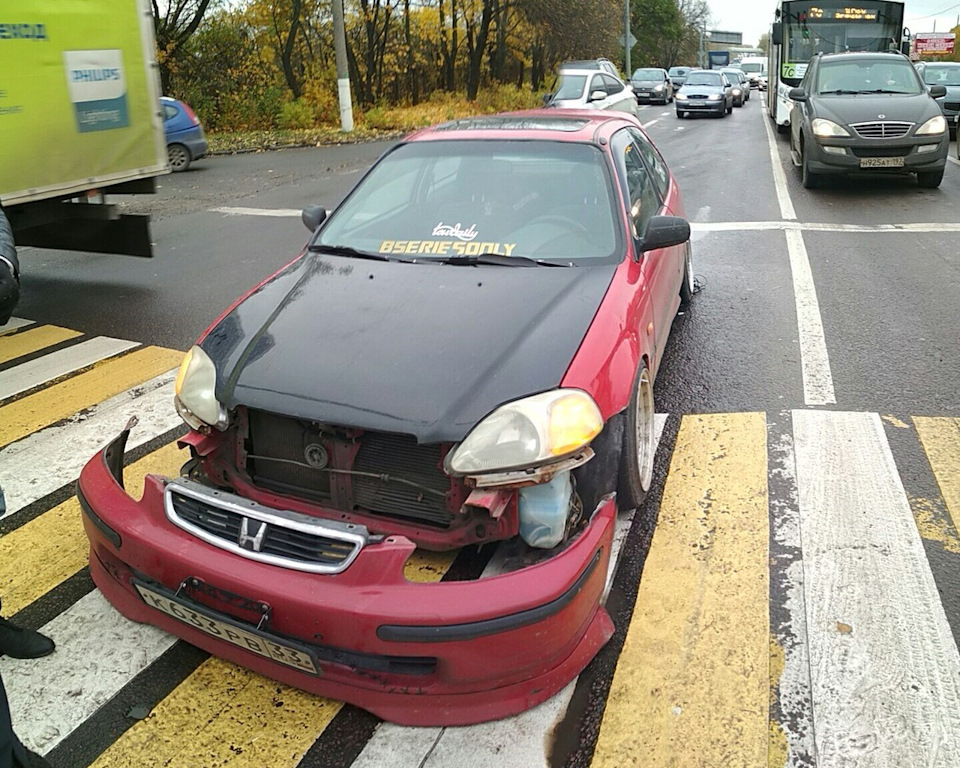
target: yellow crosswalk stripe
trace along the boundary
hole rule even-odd
[[[24,331],[0,342],[0,364],[6,363],[17,358],[46,348],[67,340],[83,335],[76,331],[56,326],[41,326],[41,327]]]
[[[0,590],[5,615],[15,613],[39,598],[86,566],[88,559],[88,544],[82,525],[80,506],[75,496],[0,539]],[[149,454],[126,469],[124,477],[126,488],[137,499],[142,494],[143,480],[147,474],[176,475],[186,459],[186,452],[178,450],[174,442]]]
[[[913,418],[920,439],[940,488],[941,494],[956,530],[960,531],[960,419],[945,417],[918,417]]]
[[[769,523],[765,416],[759,413],[684,416],[664,489],[656,531],[644,568],[636,608],[613,679],[592,765],[610,767],[764,766],[768,759],[770,674],[769,595]]]
[[[0,408],[0,446],[17,441],[37,430],[99,403],[177,366],[182,358],[182,352],[158,347],[148,347],[97,364],[89,370],[66,379]]]

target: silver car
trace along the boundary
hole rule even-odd
[[[733,90],[733,107],[742,107],[746,101],[750,99],[750,84],[749,80],[744,72],[738,68],[732,67],[727,68],[722,68],[720,71],[726,75],[732,86]]]
[[[620,80],[604,71],[585,69],[569,69],[565,68],[560,70],[555,88],[546,104],[551,107],[570,109],[593,109],[622,111],[637,116],[637,102],[633,91]]]
[[[660,102],[665,105],[673,101],[674,93],[673,85],[666,70],[658,68],[638,68],[632,74],[630,82],[638,103]]]
[[[947,121],[952,138],[956,136],[956,123],[960,107],[960,63],[952,62],[919,62],[915,66],[928,89],[932,86],[941,85],[945,87],[947,91],[946,96],[936,99],[942,113]]]

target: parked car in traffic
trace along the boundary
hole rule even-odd
[[[561,69],[594,69],[603,71],[621,80],[625,80],[614,63],[608,59],[602,57],[595,59],[566,61],[561,65]]]
[[[458,120],[419,132],[390,147],[332,212],[313,204],[302,211],[311,239],[296,258],[228,307],[188,352],[177,376],[175,406],[190,429],[179,441],[191,454],[179,477],[148,476],[139,500],[123,490],[126,429],[83,468],[77,491],[90,548],[90,574],[106,599],[132,620],[156,625],[198,647],[280,681],[368,709],[381,718],[406,725],[460,725],[510,716],[554,696],[579,673],[615,631],[603,602],[618,509],[636,508],[652,486],[656,440],[654,388],[673,320],[694,294],[689,228],[677,182],[636,118],[616,113],[539,111]],[[416,550],[449,551],[507,539],[528,555],[498,575],[425,584],[408,580],[404,568]]]
[[[684,66],[675,66],[668,69],[668,74],[674,87],[674,92],[680,89],[684,84],[686,77],[693,68]]]
[[[659,68],[637,68],[631,76],[630,83],[638,103],[660,102],[664,105],[674,100],[674,90],[672,82],[666,70]]]
[[[723,68],[720,70],[727,78],[730,82],[732,87],[733,103],[733,107],[742,107],[747,100],[748,102],[750,95],[750,84],[744,72],[739,68]]]
[[[686,77],[684,85],[675,95],[676,114],[679,119],[695,113],[710,113],[723,117],[733,111],[733,88],[727,77],[720,70],[693,70]]]
[[[768,63],[767,58],[751,56],[753,57],[744,57],[737,62],[737,67],[745,73],[749,81],[752,88],[760,88],[761,77],[766,80]]]
[[[960,112],[960,63],[954,62],[919,62],[915,65],[917,70],[927,87],[942,85],[946,90],[946,94],[936,99],[947,122],[953,139],[956,135],[956,127],[957,117]]]
[[[163,114],[164,128],[168,154],[168,160],[172,171],[177,172],[186,170],[192,162],[206,156],[208,149],[208,143],[199,119],[191,108],[184,102],[168,97],[161,97],[160,101]]]
[[[564,68],[559,71],[556,84],[547,101],[547,106],[560,109],[593,109],[623,111],[633,115],[637,115],[637,100],[632,90],[617,78],[604,71],[585,69]]]
[[[944,85],[925,86],[907,58],[899,53],[841,53],[816,55],[810,62],[800,86],[791,90],[790,142],[793,161],[800,169],[802,184],[809,189],[818,186],[824,178],[864,171],[901,174],[907,172],[915,173],[920,187],[936,187],[940,185],[947,159],[949,136],[947,124],[935,99],[947,94]]]

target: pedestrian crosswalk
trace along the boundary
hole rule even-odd
[[[55,655],[35,661],[0,660],[18,735],[59,768],[132,766],[343,768],[536,768],[549,765],[640,766],[960,766],[960,607],[956,599],[960,568],[960,417],[803,409],[776,413],[683,414],[658,417],[663,482],[642,510],[620,512],[608,586],[631,595],[615,636],[596,664],[611,671],[597,678],[590,669],[550,701],[507,720],[460,728],[408,728],[382,723],[348,705],[307,694],[210,656],[153,627],[126,621],[95,590],[87,570],[87,547],[73,486],[83,463],[137,415],[128,446],[126,485],[136,497],[147,474],[175,475],[186,458],[175,441],[185,431],[172,406],[173,378],[182,352],[17,320],[0,328],[0,481],[6,504],[0,515],[0,595],[3,615],[47,632],[59,643]],[[455,563],[451,554],[418,553],[406,566],[410,580],[439,581]],[[515,553],[503,545],[489,558],[480,579],[502,573]],[[656,520],[652,541],[642,554],[639,531]]]

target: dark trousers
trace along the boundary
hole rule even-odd
[[[13,731],[10,710],[2,680],[0,677],[0,768],[14,768],[18,766],[26,766],[28,758],[25,749]]]

